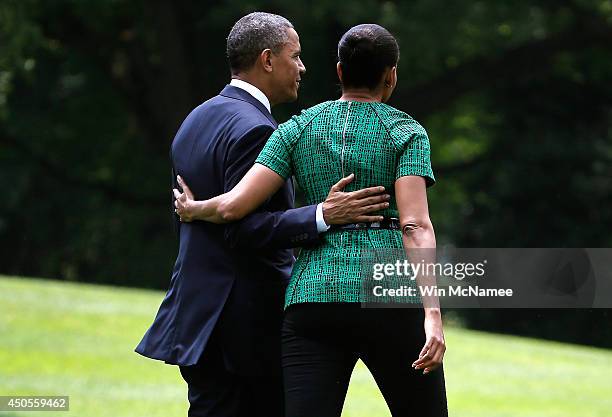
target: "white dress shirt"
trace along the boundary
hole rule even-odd
[[[242,80],[236,79],[231,79],[230,85],[234,86],[238,88],[242,89],[247,92],[263,104],[271,114],[271,106],[269,100],[265,94],[259,89],[253,85],[249,83]]]
[[[258,88],[251,84],[242,80],[236,79],[231,79],[230,85],[241,89],[247,92],[252,96],[263,104],[271,114],[271,106],[269,100],[265,94]],[[328,230],[330,226],[327,225],[324,219],[322,205],[324,203],[318,203],[316,210],[316,220],[317,230],[320,234]]]

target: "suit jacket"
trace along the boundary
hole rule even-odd
[[[174,364],[188,366],[197,363],[213,333],[222,348],[225,366],[232,372],[258,375],[280,365],[280,329],[284,293],[294,261],[292,247],[318,242],[315,205],[294,209],[294,186],[289,179],[282,188],[254,213],[234,224],[220,225],[199,221],[178,224],[180,242],[178,255],[173,270],[169,289],[151,326],[135,350],[142,355]],[[232,189],[250,168],[266,141],[277,125],[266,107],[244,90],[228,85],[216,96],[194,109],[182,124],[172,144],[171,153],[174,172],[181,175],[189,185],[196,199],[207,199]]]

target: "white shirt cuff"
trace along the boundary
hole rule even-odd
[[[324,219],[323,213],[323,209],[322,204],[324,203],[320,203],[317,205],[316,212],[316,221],[317,229],[318,233],[322,233],[327,231],[328,230],[330,226],[327,225]]]

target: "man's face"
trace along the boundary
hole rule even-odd
[[[306,70],[300,58],[301,48],[297,32],[293,29],[287,29],[288,37],[288,41],[283,48],[278,54],[272,54],[274,84],[273,82],[274,94],[274,102],[279,103],[295,101],[298,96],[298,92],[301,76]]]

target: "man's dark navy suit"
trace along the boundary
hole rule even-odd
[[[283,188],[254,213],[236,224],[220,225],[198,221],[179,224],[180,245],[169,288],[153,323],[135,350],[140,354],[172,364],[188,366],[207,360],[205,349],[211,337],[221,348],[223,365],[228,371],[241,375],[263,375],[280,370],[280,328],[285,289],[294,260],[292,250],[288,248],[317,242],[316,205],[294,209],[294,187],[289,179]],[[228,84],[219,95],[205,102],[192,111],[182,124],[172,144],[172,162],[175,173],[181,175],[199,200],[210,198],[232,189],[250,168],[268,138],[278,125],[264,105],[244,90]]]

